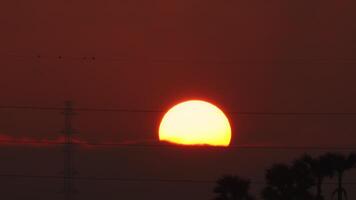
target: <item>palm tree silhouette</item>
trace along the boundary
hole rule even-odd
[[[286,200],[291,199],[292,194],[293,182],[293,178],[288,165],[282,164],[276,164],[266,171],[266,177],[267,186],[263,189],[262,194],[263,198],[267,200]]]
[[[325,159],[327,159],[335,173],[336,173],[338,180],[338,186],[335,190],[332,195],[333,198],[337,192],[338,200],[343,200],[343,196],[347,200],[347,193],[343,186],[343,178],[345,171],[346,171],[355,167],[356,165],[356,154],[351,153],[347,156],[341,154],[329,153],[325,155]]]
[[[291,167],[285,164],[276,164],[266,171],[266,180],[267,186],[263,189],[262,194],[263,198],[267,200],[309,200],[313,199],[313,197],[309,190],[313,186],[314,182],[309,170],[306,164],[302,162],[296,161]]]
[[[217,195],[216,200],[253,200],[254,198],[249,194],[250,182],[251,181],[238,177],[240,176],[226,175],[217,180],[217,185],[214,190],[214,193],[218,194]]]
[[[316,158],[310,157],[312,156],[305,154],[307,155],[305,155],[299,159],[300,161],[306,163],[313,178],[314,178],[316,185],[316,194],[315,199],[318,200],[324,200],[324,198],[322,194],[322,186],[323,182],[326,177],[332,177],[333,175],[333,170],[331,166],[331,164],[326,156],[320,156]]]
[[[310,189],[315,185],[315,181],[310,170],[308,166],[305,162],[298,160],[296,160],[291,167],[291,173],[293,174],[294,182],[294,193],[295,199],[304,199],[302,200],[314,199],[314,196],[311,194]]]

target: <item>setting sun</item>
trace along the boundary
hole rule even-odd
[[[230,144],[231,136],[231,129],[228,118],[225,115],[219,108],[212,104],[201,100],[192,100],[183,102],[176,105],[165,114],[160,124],[159,131],[159,137],[160,141],[165,141],[179,144],[190,145],[204,145],[223,146],[227,146]]]

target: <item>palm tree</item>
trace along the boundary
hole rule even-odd
[[[240,176],[226,175],[217,180],[217,185],[214,190],[214,193],[218,194],[217,195],[216,200],[251,200],[254,198],[249,194],[250,182],[251,181],[238,177]]]
[[[310,170],[308,165],[304,162],[299,160],[295,160],[291,168],[291,173],[293,174],[295,191],[294,192],[295,199],[299,199],[308,200],[315,199],[313,195],[311,194],[310,189],[315,185],[315,181]]]
[[[299,159],[300,161],[306,163],[313,178],[314,178],[316,185],[316,194],[315,199],[318,200],[323,200],[324,198],[322,194],[322,186],[323,182],[326,177],[332,177],[333,175],[333,171],[331,167],[331,164],[328,159],[324,156],[320,156],[316,158],[312,158],[311,156],[306,154],[306,155]]]
[[[332,198],[337,192],[338,200],[342,200],[344,196],[346,200],[347,200],[347,195],[346,191],[343,186],[343,178],[345,171],[346,171],[355,167],[356,165],[356,154],[351,153],[347,156],[341,154],[329,153],[325,155],[325,159],[327,159],[335,173],[336,173],[338,180],[338,185],[334,192],[333,191]]]
[[[282,164],[276,164],[266,171],[266,177],[265,175],[267,186],[263,189],[262,194],[263,198],[267,200],[290,200],[293,195],[293,177],[290,169],[288,165]]]
[[[313,180],[307,167],[305,163],[301,162],[295,162],[291,167],[285,164],[276,164],[266,171],[266,180],[267,186],[263,189],[262,194],[263,198],[267,200],[310,200],[314,198],[309,191],[313,184]]]

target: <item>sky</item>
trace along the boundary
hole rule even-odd
[[[73,1],[15,1],[5,0],[0,3],[0,61],[1,71],[0,76],[1,106],[63,106],[65,100],[73,100],[75,107],[88,108],[110,108],[166,110],[178,102],[189,99],[203,99],[214,103],[225,111],[248,112],[356,112],[355,64],[356,43],[355,2],[351,0],[312,1],[308,0],[239,1],[157,0],[141,1],[137,0]],[[157,149],[137,148],[89,148],[79,147],[76,151],[76,169],[84,176],[214,180],[224,173],[233,173],[263,181],[264,170],[274,162],[289,161],[305,151],[289,151],[253,150],[170,148]],[[233,129],[232,144],[258,146],[268,145],[285,146],[352,146],[356,143],[354,116],[241,116],[237,114],[228,114]],[[162,113],[79,112],[72,121],[78,132],[77,139],[85,141],[149,144],[157,141],[157,129]],[[122,198],[137,199],[148,197],[153,199],[212,198],[213,183],[197,184],[161,183],[91,182],[82,181],[77,183],[78,199],[92,199],[103,193],[112,199]],[[32,140],[57,140],[63,127],[63,116],[58,111],[10,110],[0,110],[0,137],[5,138]],[[8,173],[57,175],[62,166],[63,153],[59,147],[16,147],[2,146],[0,173]],[[61,188],[61,180],[10,180],[2,179],[0,183],[9,200],[13,197],[44,199],[64,198],[56,192]]]

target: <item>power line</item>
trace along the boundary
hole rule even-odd
[[[165,112],[161,110],[140,109],[121,109],[93,108],[73,108],[73,110],[78,111],[98,112],[139,112],[143,113],[148,112],[148,113],[153,112],[151,113],[156,113]],[[64,107],[53,107],[35,106],[0,106],[0,109],[19,110],[40,110],[57,111],[65,109]]]
[[[258,112],[230,111],[226,111],[227,114],[231,114],[245,116],[352,116],[356,117],[356,112]],[[73,108],[73,111],[94,112],[108,112],[131,113],[163,113],[166,111],[155,109],[139,109],[119,108],[115,109],[115,108],[84,108],[77,107],[79,108]],[[41,110],[56,111],[66,109],[63,107],[54,107],[34,106],[0,106],[0,109],[7,110]]]
[[[78,180],[99,181],[109,181],[130,182],[172,182],[193,183],[211,183],[216,181],[208,180],[204,180],[184,179],[172,179],[152,178],[123,178],[103,177],[92,177],[94,176],[83,177],[75,176],[77,177],[72,177],[73,180]],[[63,177],[62,176],[58,176],[38,175],[33,175],[13,174],[0,174],[0,177],[17,178],[23,178],[44,179],[63,179]]]
[[[172,183],[216,183],[216,181],[214,180],[209,180],[187,179],[176,179],[154,178],[129,178],[107,177],[100,177],[88,176],[84,176],[80,177],[78,176],[76,177],[72,177],[73,180],[92,181],[107,181],[128,182],[151,182]],[[14,174],[0,174],[0,177],[7,178],[15,178],[42,179],[61,179],[64,177],[60,176],[38,175],[34,175]],[[356,181],[347,181],[342,184],[349,185],[356,185]],[[254,184],[267,184],[263,181],[253,181],[252,179],[251,183]],[[335,182],[325,182],[324,184],[331,185],[335,185],[339,183]]]
[[[63,61],[67,60],[74,61],[93,62],[102,61],[106,62],[141,63],[197,63],[222,64],[226,65],[245,64],[264,64],[268,63],[273,64],[284,64],[288,63],[295,64],[328,64],[333,63],[354,64],[356,63],[356,59],[339,59],[321,58],[299,59],[264,59],[252,58],[248,59],[244,58],[236,59],[197,59],[175,58],[138,58],[103,56],[89,56],[85,55],[81,56],[63,55],[44,55],[38,54],[28,55],[24,55],[5,53],[1,53],[0,57],[15,58],[19,59],[34,60],[48,60]]]
[[[57,111],[61,110],[60,111],[64,109],[64,107],[49,107],[33,106],[0,106],[0,109],[4,109],[17,110],[46,110],[53,111]]]
[[[119,109],[101,108],[77,108],[74,110],[80,111],[97,112],[111,112],[134,113],[161,113],[166,112],[162,110],[146,109]]]
[[[197,149],[201,148],[210,149],[222,149],[226,150],[235,149],[243,149],[250,150],[256,149],[256,150],[260,149],[271,150],[345,150],[343,151],[350,150],[356,150],[356,145],[352,146],[293,146],[269,145],[231,145],[227,147],[198,145],[196,146],[192,146],[188,145],[186,146],[170,144],[136,144],[114,143],[90,142],[73,142],[72,140],[71,146],[79,145],[83,145],[93,147],[126,147],[149,148],[183,148],[188,149],[186,148]],[[59,145],[57,146],[63,145],[63,146],[68,144],[64,142],[32,141],[12,140],[0,140],[0,144],[25,145]]]

